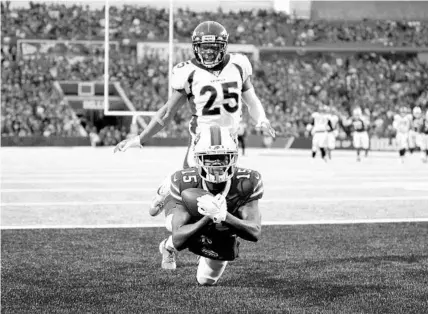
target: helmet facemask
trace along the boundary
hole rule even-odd
[[[202,42],[194,44],[194,51],[198,61],[206,67],[208,68],[212,68],[219,64],[223,61],[226,52],[227,42],[214,41],[216,42]]]
[[[237,151],[229,151],[225,152],[212,153],[210,152],[204,153],[195,153],[195,158],[197,163],[200,176],[205,180],[212,183],[220,183],[228,181],[234,174],[238,155]]]

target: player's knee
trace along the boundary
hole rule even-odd
[[[166,216],[165,222],[165,226],[168,231],[171,232],[172,232],[172,222],[173,214],[169,214],[171,215]]]

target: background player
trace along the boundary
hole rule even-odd
[[[413,152],[418,146],[420,149],[422,137],[422,130],[424,118],[421,108],[417,106],[413,108],[412,114],[412,123],[411,128],[409,132],[409,149],[410,153],[414,153]]]
[[[258,200],[263,196],[263,186],[260,175],[257,171],[237,167],[238,149],[236,141],[227,128],[221,128],[217,126],[212,126],[208,128],[203,127],[194,147],[195,158],[198,166],[178,171],[171,177],[171,193],[176,204],[168,221],[172,222],[167,228],[172,231],[172,236],[162,242],[160,248],[163,255],[163,268],[175,269],[174,252],[187,248],[192,252],[200,256],[197,274],[197,279],[200,284],[207,285],[214,285],[221,276],[229,260],[234,260],[237,256],[238,245],[236,236],[249,241],[256,241],[260,238],[261,226],[261,216],[258,206]],[[191,216],[182,202],[181,192],[190,188],[200,188],[212,193],[215,197],[207,195],[200,197],[198,202],[199,212],[204,216],[199,220]]]
[[[399,155],[402,163],[404,161],[406,151],[409,147],[409,133],[411,126],[412,120],[412,116],[408,113],[408,109],[404,106],[400,108],[400,112],[394,116],[393,127],[396,131],[396,143],[399,151]]]
[[[335,149],[336,143],[336,139],[339,133],[339,118],[335,110],[331,109],[331,111],[329,117],[331,128],[329,128],[327,136],[327,153],[330,160],[331,158],[331,154],[334,149]]]
[[[312,136],[312,158],[315,158],[318,150],[320,150],[321,155],[322,159],[327,160],[326,155],[327,141],[328,131],[332,129],[331,123],[329,119],[329,107],[325,105],[321,105],[319,111],[312,114],[312,118],[311,123],[308,124],[306,128],[308,132],[310,132]]]
[[[190,137],[183,168],[194,166],[193,151],[192,147],[198,127],[202,125],[218,125],[229,128],[236,133],[242,114],[242,99],[246,103],[251,117],[264,132],[274,137],[275,132],[267,118],[261,102],[255,93],[251,79],[252,67],[247,57],[242,54],[227,54],[227,48],[229,35],[222,25],[213,21],[206,21],[197,26],[192,35],[192,44],[195,58],[178,64],[174,68],[172,73],[171,82],[173,93],[164,106],[158,110],[146,129],[139,136],[122,141],[116,146],[114,151],[125,151],[130,147],[140,147],[169,123],[182,105],[188,100],[193,114],[189,125]],[[151,205],[150,214],[155,215],[161,212],[169,190],[168,179],[165,179],[159,187]]]
[[[370,144],[369,139],[368,131],[370,123],[368,118],[363,115],[360,107],[358,107],[353,110],[352,117],[342,122],[345,127],[350,125],[352,129],[353,145],[356,150],[357,156],[357,161],[361,161],[360,153],[362,149],[365,150],[365,157],[367,157]]]
[[[427,109],[421,130],[421,150],[423,155],[422,159],[424,163],[427,163],[428,161],[428,109]]]

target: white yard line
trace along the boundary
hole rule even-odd
[[[409,177],[395,176],[396,177],[381,176],[377,177],[373,176],[362,177],[364,176],[355,177],[357,176],[342,177],[330,176],[317,176],[304,176],[290,177],[286,179],[280,177],[267,179],[268,182],[288,183],[293,182],[313,182],[321,179],[325,181],[341,182],[342,180],[356,182],[364,181],[381,182],[388,182],[392,181],[401,182],[428,181],[428,176],[419,176]],[[36,183],[40,184],[47,183],[57,184],[64,183],[109,183],[108,181],[109,177],[92,179],[97,175],[92,176],[87,178],[67,179],[69,178],[47,179],[1,179],[1,184],[25,184]],[[131,182],[133,183],[143,183],[145,182],[158,184],[165,176],[159,176],[152,179],[135,179],[132,177],[121,180],[116,179],[115,177],[110,177],[115,180],[110,183],[114,184]]]
[[[428,222],[428,218],[407,218],[402,218],[358,219],[348,219],[344,220],[340,219],[332,220],[310,220],[288,221],[263,221],[261,225],[315,225],[338,224],[363,224],[386,223],[413,223]],[[5,230],[35,229],[84,229],[125,228],[139,228],[160,227],[164,227],[165,223],[153,222],[154,223],[132,224],[107,224],[85,225],[33,225],[11,226],[1,226],[0,229]]]
[[[318,197],[312,198],[285,198],[260,200],[261,203],[306,203],[329,202],[336,202],[355,201],[359,202],[386,201],[413,201],[428,200],[428,195],[426,196],[398,196],[376,197],[377,196],[369,197],[354,196],[352,197],[332,197],[322,198]],[[131,201],[120,200],[116,201],[84,201],[62,202],[21,202],[1,203],[0,207],[15,207],[22,206],[20,207],[41,206],[82,206],[105,205],[143,205],[150,204],[150,201]]]
[[[376,190],[392,188],[409,190],[422,191],[428,190],[428,183],[420,182],[422,183],[409,183],[385,181],[383,182],[372,182],[356,184],[345,184],[347,183],[339,184],[320,185],[290,184],[283,184],[272,186],[265,184],[265,191],[284,191],[284,192],[292,190],[314,190],[318,191],[329,190],[357,190],[376,189]],[[118,188],[103,188],[83,187],[75,188],[69,187],[71,188],[8,188],[0,189],[0,193],[23,193],[21,192],[29,193],[52,193],[75,192],[83,193],[100,192],[154,192],[157,187],[143,188]]]
[[[147,167],[143,168],[109,169],[90,169],[86,170],[82,169],[76,169],[52,171],[9,171],[3,168],[2,176],[5,177],[60,177],[64,176],[71,177],[77,177],[82,176],[82,177],[98,175],[99,176],[134,176],[138,177],[143,175],[148,176],[168,175],[164,171],[157,173],[150,172]],[[391,173],[391,168],[380,169],[377,167],[373,169],[347,169],[343,171],[331,171],[327,168],[322,170],[316,169],[305,169],[299,170],[282,168],[283,172],[292,175],[304,175],[308,176],[317,175],[333,175],[342,176],[347,175],[386,176],[390,175],[419,176],[422,174],[428,174],[428,171],[423,171],[426,169],[421,169],[417,172],[406,170],[394,171]]]

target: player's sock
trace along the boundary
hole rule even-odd
[[[325,148],[320,148],[321,155],[322,159],[325,159],[326,155],[326,151]]]
[[[414,151],[414,148],[409,148],[409,151],[412,155]]]
[[[312,158],[315,158],[316,156],[316,151],[312,151]]]
[[[399,156],[402,157],[405,155],[406,150],[404,149],[400,149],[399,152]]]
[[[174,246],[172,240],[172,235],[170,235],[167,240],[165,244],[168,249],[173,249],[171,250],[177,251]]]
[[[367,157],[369,152],[369,150],[367,148],[365,151],[365,157]]]
[[[327,154],[329,159],[331,159],[331,150],[329,149],[327,149]]]

